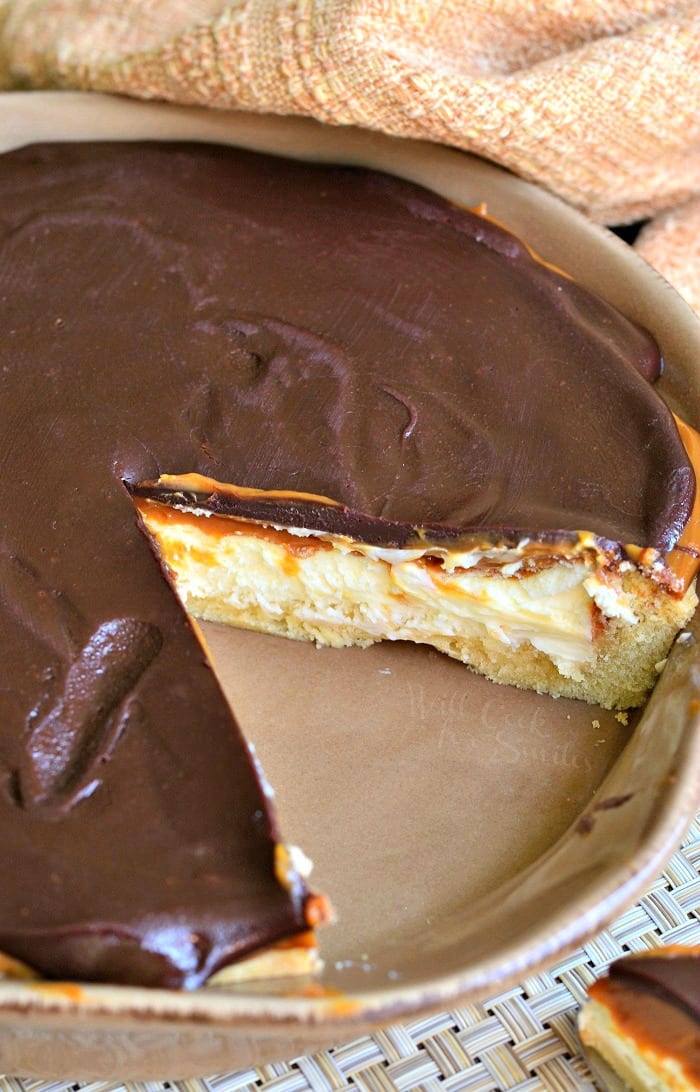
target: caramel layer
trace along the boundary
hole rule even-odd
[[[634,1040],[637,1048],[643,1051],[652,1051],[657,1056],[676,1059],[691,1083],[700,1086],[700,1025],[698,1020],[668,999],[658,995],[651,991],[635,987],[628,982],[603,979],[595,983],[589,991],[592,998],[609,1008],[620,1031]]]
[[[691,513],[674,548],[666,558],[667,564],[676,577],[683,582],[686,589],[695,577],[700,567],[700,490],[696,489]],[[700,436],[698,432],[681,419],[673,415],[695,476],[696,482],[700,479]]]

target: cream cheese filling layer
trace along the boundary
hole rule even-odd
[[[595,634],[608,618],[636,626],[635,598],[624,591],[621,573],[604,567],[584,535],[569,557],[545,557],[533,565],[526,539],[517,546],[453,551],[433,547],[385,549],[340,536],[272,525],[266,526],[214,516],[202,509],[177,510],[159,503],[139,500],[138,509],[173,577],[186,609],[193,615],[339,647],[385,640],[407,640],[442,648],[453,639],[479,639],[485,647],[516,649],[526,642],[547,656],[561,675],[576,680],[595,660]]]

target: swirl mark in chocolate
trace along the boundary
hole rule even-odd
[[[79,800],[93,792],[100,782],[97,768],[109,758],[125,726],[126,717],[122,713],[123,702],[162,648],[162,636],[155,625],[135,619],[126,618],[102,623],[79,653],[67,672],[63,686],[50,711],[36,723],[36,713],[28,719],[29,734],[25,747],[26,759],[19,772],[19,792],[23,808],[43,808],[53,817],[74,806]]]

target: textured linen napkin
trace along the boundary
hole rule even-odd
[[[638,238],[638,249],[700,310],[700,4],[665,0],[232,0],[0,0],[0,87],[90,89],[186,103],[309,116],[335,124],[354,124],[394,134],[441,142],[485,156],[550,189],[597,220],[611,225],[652,218]]]

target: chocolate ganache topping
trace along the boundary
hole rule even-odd
[[[503,538],[589,531],[615,542],[671,549],[689,516],[695,479],[671,416],[650,385],[661,364],[652,338],[596,297],[538,261],[507,231],[418,187],[372,172],[307,165],[216,147],[124,144],[29,147],[0,159],[0,365],[2,372],[0,595],[0,948],[53,976],[193,987],[229,960],[307,927],[309,896],[300,880],[289,892],[274,878],[275,823],[247,747],[238,733],[196,637],[136,518],[134,492],[281,523],[352,534],[378,544],[478,533]],[[254,490],[283,491],[269,498],[217,489],[191,496],[156,485],[161,475],[190,473]]]
[[[616,961],[610,966],[610,978],[642,993],[649,992],[680,1008],[700,1025],[700,949],[693,949],[684,954],[679,954],[668,957],[660,956],[627,957]]]

